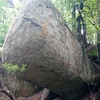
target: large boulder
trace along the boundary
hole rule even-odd
[[[32,84],[35,83],[39,85],[39,86],[46,87],[50,89],[54,92],[58,94],[67,98],[70,98],[74,100],[77,100],[84,95],[87,91],[87,86],[86,82],[90,82],[92,80],[93,72],[90,66],[90,64],[88,60],[84,55],[84,53],[81,46],[78,42],[65,23],[62,17],[49,0],[27,0],[26,2],[21,9],[12,25],[11,26],[6,36],[5,42],[4,42],[2,55],[3,63],[8,62],[8,63],[17,64],[20,66],[23,64],[27,64],[26,69],[25,71],[21,72],[17,72],[16,74],[24,80]]]

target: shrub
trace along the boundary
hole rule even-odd
[[[6,62],[6,63],[3,64],[3,65],[8,72],[10,72],[14,73],[18,71],[22,72],[26,70],[26,68],[24,68],[28,65],[26,64],[22,64],[22,68],[21,66],[20,68],[18,64],[14,64]]]

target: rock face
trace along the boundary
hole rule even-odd
[[[6,76],[2,78],[4,79],[1,79],[3,84],[9,89],[10,89],[11,92],[17,97],[24,97],[33,95],[38,92],[38,88],[39,90],[38,86],[37,86],[34,84],[30,84],[25,81],[22,80],[14,75],[6,73]]]
[[[21,9],[12,25],[11,26],[9,31],[8,32],[4,43],[2,55],[3,63],[8,62],[15,64],[17,64],[20,66],[23,64],[27,64],[26,69],[24,72],[17,72],[16,74],[24,80],[30,83],[35,83],[43,87],[46,87],[50,89],[54,92],[59,94],[67,98],[71,98],[73,100],[78,100],[81,95],[82,97],[86,88],[87,90],[87,84],[86,86],[85,81],[90,81],[92,78],[92,72],[88,59],[83,56],[83,52],[81,46],[78,42],[77,40],[72,34],[67,26],[59,13],[52,4],[49,0],[27,0],[26,2]]]
[[[12,95],[15,95],[15,97],[24,97],[33,95],[43,89],[39,87],[35,84],[31,84],[15,76],[17,75],[10,73],[9,73],[5,71],[1,64],[2,62],[1,61],[1,57],[0,59],[0,90],[5,89],[7,89],[8,92],[8,88],[10,92],[14,94]],[[9,100],[7,95],[6,95],[1,92],[0,93],[0,100]],[[2,83],[3,85],[2,87],[1,85]]]

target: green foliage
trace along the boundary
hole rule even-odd
[[[6,63],[3,64],[3,65],[8,72],[10,72],[14,73],[18,71],[22,72],[26,70],[26,68],[24,68],[28,65],[26,64],[22,64],[21,68],[19,65],[6,62]]]
[[[82,0],[51,0],[52,2],[57,8],[66,22],[70,28],[71,29],[72,29],[72,25],[75,23],[76,19],[77,18],[73,19],[72,16],[73,10],[73,6],[76,4],[80,4],[78,3]]]
[[[98,35],[97,31],[100,30],[100,24],[99,19],[100,21],[99,17],[100,19],[100,12],[99,14],[100,9],[99,5],[100,7],[100,0],[85,0],[84,5],[84,13],[83,11],[84,18],[86,21],[87,26],[88,28],[87,29],[88,37],[91,37],[92,35],[92,41],[91,39],[92,43],[94,40],[96,44],[98,40],[99,39],[100,40],[98,37]],[[90,34],[91,31],[91,36]]]
[[[16,5],[13,6],[15,7],[11,7],[11,5],[5,0],[0,0],[0,46],[2,46],[5,38],[5,36],[8,30],[16,15],[21,5],[21,3],[20,3]]]
[[[97,44],[100,44],[100,41],[98,41]]]
[[[87,55],[92,56],[97,56],[98,50],[97,48],[94,49]]]
[[[97,35],[98,37],[97,32],[97,30],[100,30],[100,23],[98,23],[98,18],[100,15],[98,12],[100,12],[100,0],[55,0],[51,0],[60,12],[63,17],[72,31],[77,34],[77,24],[76,19],[79,14],[77,8],[76,9],[76,15],[74,15],[75,18],[73,18],[73,11],[73,7],[80,3],[82,1],[84,2],[84,9],[80,12],[82,12],[83,19],[84,18],[87,29],[86,32],[87,30],[87,36],[88,42],[92,44],[92,43],[95,44],[96,44],[97,40]],[[74,29],[73,27],[74,24]]]
[[[5,34],[0,34],[0,43],[3,44],[5,36]],[[0,47],[1,47],[1,46],[0,45]]]

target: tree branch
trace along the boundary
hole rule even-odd
[[[3,90],[0,90],[0,92],[4,93],[5,94],[12,100],[14,100],[14,99],[11,94],[10,94],[5,90],[1,89]]]
[[[96,24],[89,20],[89,21],[98,31],[98,26],[97,28]]]

